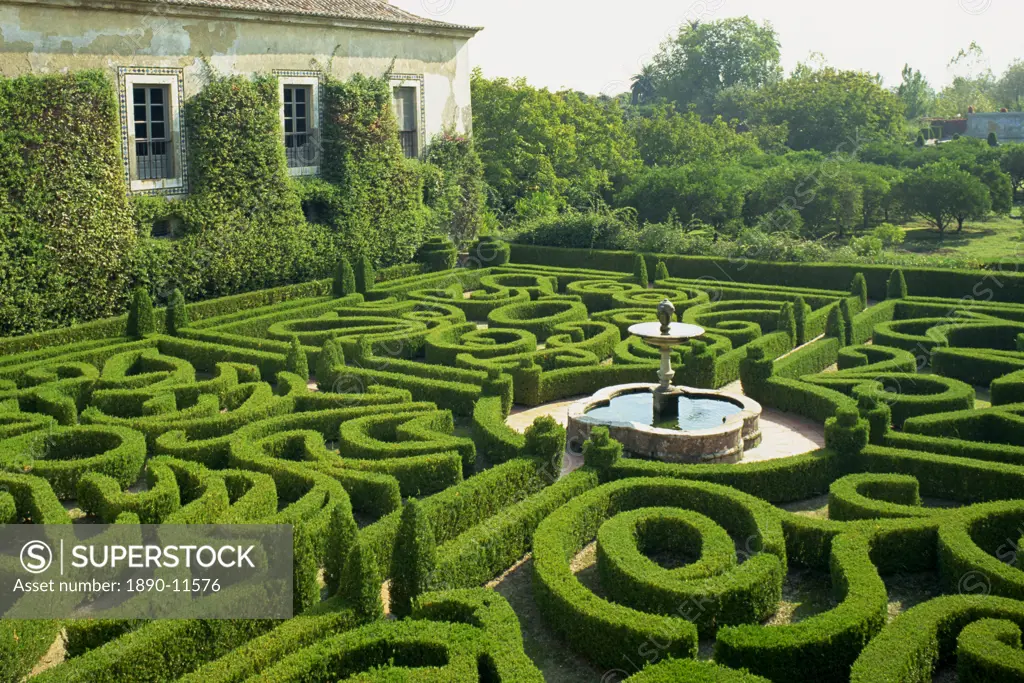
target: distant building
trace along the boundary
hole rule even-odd
[[[997,112],[993,113],[982,113],[968,114],[967,121],[967,135],[978,138],[987,138],[990,133],[995,133],[999,142],[1024,142],[1024,112]]]
[[[318,174],[317,156],[308,152],[320,129],[319,85],[325,68],[341,79],[356,73],[383,75],[394,59],[392,84],[402,146],[407,156],[420,156],[430,137],[448,127],[464,133],[471,131],[470,68],[467,42],[479,30],[412,15],[381,0],[0,0],[0,74],[5,76],[99,68],[109,71],[119,90],[126,178],[133,193],[187,194],[186,165],[187,141],[182,132],[180,113],[183,102],[203,87],[203,58],[222,74],[274,73],[280,81],[282,130],[290,171],[295,175]]]

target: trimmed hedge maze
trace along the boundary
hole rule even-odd
[[[0,342],[0,518],[5,523],[281,523],[294,525],[294,617],[288,620],[0,622],[0,681],[21,681],[60,638],[66,659],[30,679],[48,682],[439,681],[559,682],[558,671],[545,671],[541,647],[571,648],[584,662],[583,678],[636,682],[918,682],[955,669],[960,681],[1023,681],[1024,574],[1017,556],[1024,534],[1024,305],[978,299],[970,288],[947,300],[909,295],[898,286],[889,300],[868,301],[859,277],[844,290],[661,275],[653,287],[632,273],[508,263],[508,249],[493,241],[497,266],[450,269],[454,253],[432,245],[428,272],[357,287],[316,283],[153,312],[142,296],[130,317]],[[664,297],[674,301],[679,320],[706,327],[707,335],[672,350],[677,382],[714,389],[736,382],[766,407],[811,419],[825,430],[826,448],[791,458],[735,465],[672,465],[631,458],[600,429],[582,449],[587,465],[564,475],[565,431],[544,417],[520,435],[505,425],[512,408],[539,406],[621,383],[654,380],[659,352],[626,332],[630,324],[656,320],[655,307]],[[792,612],[808,576],[824,588],[820,605]],[[526,596],[505,590],[516,573],[531,579]],[[381,585],[386,581],[396,617],[384,619]],[[924,586],[904,601],[899,585]]]

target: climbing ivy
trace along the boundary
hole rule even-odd
[[[127,264],[138,241],[125,191],[120,147],[118,110],[112,81],[101,71],[83,71],[66,74],[0,78],[0,337],[111,315],[126,308],[131,281]]]

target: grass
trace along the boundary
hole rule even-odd
[[[1024,223],[1021,219],[1024,207],[1017,206],[1010,216],[991,216],[985,220],[968,222],[960,233],[954,227],[942,234],[934,227],[923,220],[916,220],[903,226],[907,232],[906,239],[897,252],[939,256],[952,256],[965,258],[980,264],[1016,261],[1024,261]]]

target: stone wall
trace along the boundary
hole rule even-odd
[[[995,132],[1000,142],[1024,142],[1024,112],[990,113],[969,114],[967,134],[973,137],[982,138],[987,138],[990,132]]]

